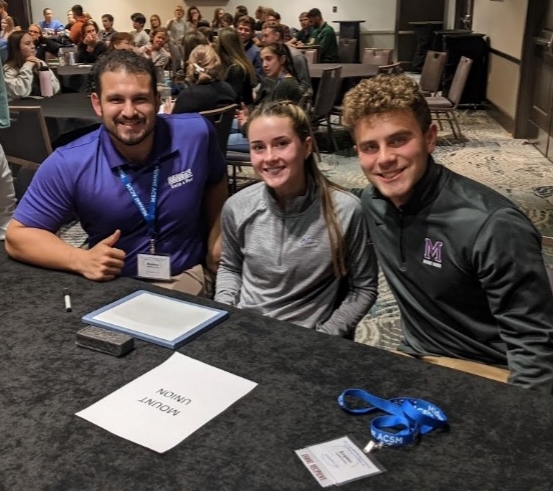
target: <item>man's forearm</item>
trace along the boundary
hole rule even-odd
[[[53,233],[45,230],[30,227],[26,227],[16,220],[12,220],[9,224],[7,229],[5,245],[8,255],[14,259],[25,262],[52,269],[69,271],[78,273],[82,273],[80,265],[84,256],[86,251],[72,246],[66,243]]]

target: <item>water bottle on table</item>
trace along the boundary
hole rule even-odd
[[[164,74],[163,79],[163,83],[160,96],[161,96],[161,102],[164,103],[166,101],[171,99],[172,87],[170,73],[167,69],[162,73]]]
[[[59,66],[64,66],[65,64],[65,60],[64,53],[62,48],[59,48],[58,52],[58,56]]]

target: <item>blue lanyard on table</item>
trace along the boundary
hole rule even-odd
[[[435,429],[449,430],[449,426],[446,415],[438,406],[424,400],[404,397],[395,398],[388,400],[377,397],[361,389],[346,389],[338,398],[338,404],[347,413],[356,415],[367,414],[371,412],[380,411],[388,413],[388,416],[380,416],[372,420],[370,424],[370,431],[372,436],[378,443],[372,447],[391,446],[399,447],[416,443],[420,435],[426,434]],[[359,407],[349,405],[352,398],[367,404],[369,406]],[[392,432],[386,429],[396,428],[396,431]],[[366,446],[370,451],[372,445]]]
[[[132,185],[128,176],[121,167],[118,167],[118,172],[121,179],[132,198],[135,205],[137,206],[147,225],[148,233],[150,240],[150,254],[155,254],[156,224],[156,210],[158,191],[160,167],[159,165],[154,168],[150,199],[149,210],[147,210]]]

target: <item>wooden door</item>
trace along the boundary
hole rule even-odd
[[[30,23],[31,14],[30,4],[29,0],[19,0],[17,1],[8,1],[8,11],[9,15],[17,19],[22,30],[27,30]],[[40,13],[40,19],[42,19],[42,10]]]
[[[520,90],[521,96],[523,121],[517,121],[517,128],[523,127],[523,135],[516,134],[520,132],[515,130],[515,136],[524,136],[528,139],[546,156],[551,160],[553,159],[553,0],[538,0],[529,2],[528,22],[527,22],[525,46],[521,68],[521,83]]]

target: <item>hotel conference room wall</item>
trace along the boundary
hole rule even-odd
[[[37,22],[43,19],[42,11],[46,7],[52,8],[56,19],[66,23],[66,13],[75,3],[79,3],[99,24],[102,14],[111,13],[115,18],[114,28],[118,31],[128,31],[132,29],[130,15],[135,12],[142,12],[148,19],[151,14],[158,13],[164,23],[171,18],[176,5],[196,5],[202,13],[203,17],[211,21],[214,9],[220,6],[232,14],[237,5],[245,5],[252,15],[259,4],[272,7],[280,13],[284,24],[299,27],[298,17],[300,13],[314,7],[320,8],[325,19],[338,31],[338,25],[331,22],[335,20],[366,20],[362,25],[362,30],[369,31],[382,31],[393,32],[395,28],[396,10],[396,2],[392,0],[318,0],[304,0],[300,2],[281,2],[274,0],[235,0],[231,1],[203,0],[192,1],[185,3],[174,0],[162,0],[155,2],[148,0],[72,0],[30,0],[33,21]],[[337,6],[337,13],[332,12],[332,6]]]
[[[473,30],[487,35],[490,39],[490,45],[494,50],[519,60],[521,59],[526,22],[528,0],[504,0],[500,2],[492,2],[488,0],[474,0],[474,12]],[[515,63],[507,58],[490,52],[490,63],[487,90],[487,99],[491,102],[505,114],[514,120],[516,118],[517,98],[519,90],[520,64]]]

